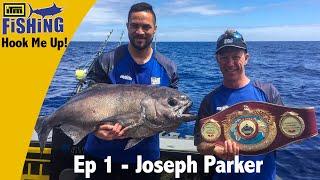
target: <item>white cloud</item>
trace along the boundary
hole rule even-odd
[[[173,2],[172,0],[172,5],[180,6],[183,5],[188,5],[193,2],[191,1],[193,0],[174,0]]]
[[[320,34],[317,32],[320,32],[320,24],[312,24],[310,25],[290,25],[276,26],[254,27],[221,27],[195,28],[175,30],[171,29],[161,29],[161,31],[158,35],[158,41],[211,41],[209,42],[216,41],[219,36],[227,29],[235,29],[241,33],[244,37],[246,41],[320,41]]]
[[[85,23],[100,24],[104,24],[102,25],[109,24],[119,24],[123,23],[123,25],[126,21],[126,18],[119,14],[118,13],[106,8],[96,7],[95,7],[91,9],[85,18],[83,22]]]
[[[257,7],[249,6],[245,6],[247,7],[243,7],[242,6],[241,11],[251,11],[257,9]]]
[[[286,25],[276,26],[260,27],[256,27],[238,28],[239,32],[240,32],[245,36],[248,41],[319,41],[320,39],[320,24],[311,24],[309,25]]]
[[[160,12],[162,12],[162,14],[168,14],[166,13],[173,14],[182,14],[189,13],[202,15],[207,16],[217,16],[230,14],[234,14],[251,11],[257,8],[255,7],[250,6],[240,7],[236,9],[223,9],[216,6],[215,4],[206,2],[202,2],[186,0],[178,0],[171,2],[167,3],[162,7],[161,8]]]
[[[98,25],[119,24],[125,24],[127,20],[127,14],[131,6],[134,2],[129,0],[101,0],[96,3],[91,9],[88,13],[84,19],[83,23],[90,23]]]
[[[228,10],[218,9],[214,6],[210,5],[203,5],[199,6],[191,6],[187,7],[179,8],[173,10],[173,13],[193,13],[203,15],[222,15],[235,13],[236,12],[232,10]]]
[[[306,25],[289,25],[267,26],[261,27],[254,26],[247,27],[236,25],[236,27],[225,27],[221,26],[217,27],[202,25],[198,25],[195,23],[187,24],[186,28],[174,27],[174,24],[170,25],[171,30],[165,23],[163,24],[159,24],[158,33],[158,41],[215,41],[221,33],[222,33],[228,28],[236,29],[243,34],[248,41],[282,41],[315,40],[320,41],[320,24]],[[112,37],[114,41],[118,40],[123,29],[126,29],[125,24],[127,20],[127,14],[131,5],[140,1],[120,0],[100,0],[88,13],[73,40],[88,40],[101,41],[106,37],[106,33],[112,29],[115,29]],[[156,14],[160,17],[167,16],[174,18],[174,15],[181,14],[181,15],[188,14],[207,16],[213,16],[235,14],[252,11],[259,10],[263,7],[264,9],[277,6],[281,6],[288,5],[285,3],[254,6],[244,6],[237,9],[225,9],[217,7],[214,3],[212,3],[190,0],[174,0],[160,4],[154,3],[155,5]],[[126,39],[126,33],[124,37]]]
[[[108,30],[92,31],[82,32],[75,34],[75,35],[72,40],[75,41],[103,41],[109,34],[111,30],[110,29]],[[121,40],[124,41],[128,41],[127,35],[127,31],[124,31],[124,29],[113,29],[113,32],[111,36],[110,37],[109,41],[113,41],[118,42],[120,39],[122,32],[123,30],[124,32],[123,36]]]

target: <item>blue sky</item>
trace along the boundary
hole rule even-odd
[[[158,27],[157,34],[157,41],[216,41],[219,35],[229,28],[235,29],[242,33],[247,41],[320,41],[320,0],[236,0],[232,1],[220,0],[213,1],[213,0],[146,0],[145,2],[150,3],[153,7],[157,16],[157,23]],[[103,41],[107,33],[113,29],[114,31],[111,37],[111,41],[118,41],[123,30],[125,31],[123,41],[128,41],[126,27],[127,15],[131,5],[142,1],[122,0],[98,0],[88,13],[72,39],[76,41]]]

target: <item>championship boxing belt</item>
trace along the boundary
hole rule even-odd
[[[263,154],[297,141],[318,135],[318,131],[316,123],[315,109],[313,107],[307,108],[291,108],[268,103],[256,102],[244,102],[232,106],[211,116],[204,118],[200,120],[201,134],[203,140],[216,145],[224,146],[224,140],[230,140],[234,141],[240,146],[240,154],[247,155],[252,155]]]

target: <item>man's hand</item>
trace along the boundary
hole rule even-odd
[[[127,129],[128,128],[124,128],[118,123],[117,123],[114,125],[104,124],[100,125],[98,129],[95,131],[95,135],[99,138],[105,140],[107,140],[122,139],[126,138],[125,134]]]
[[[226,142],[225,140],[224,146],[215,146],[214,150],[214,154],[221,159],[226,160],[233,160],[235,155],[239,155],[239,145],[238,147],[237,143],[230,141],[232,140],[227,140]]]

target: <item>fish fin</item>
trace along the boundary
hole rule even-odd
[[[30,8],[30,13],[28,17],[28,19],[29,19],[33,12],[34,12],[30,4],[28,2],[28,4]]]
[[[49,126],[47,122],[48,117],[46,116],[41,116],[39,117],[38,118],[35,127],[35,131],[36,131],[38,136],[40,147],[40,154],[42,155],[48,136],[53,127]]]
[[[35,128],[34,128],[37,133],[39,134],[40,133],[42,128],[42,124],[45,123],[45,122],[47,118],[46,116],[39,116],[35,125]]]
[[[139,138],[141,139],[130,139],[127,143],[124,150],[127,150],[133,147],[142,141],[144,138]]]
[[[78,127],[66,124],[61,125],[60,127],[65,134],[73,140],[73,144],[75,145],[79,143],[89,132],[90,132],[92,131],[82,129]]]

